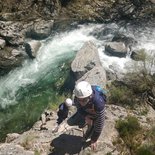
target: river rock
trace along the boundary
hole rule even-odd
[[[20,22],[6,21],[0,21],[0,36],[5,39],[8,44],[10,45],[17,46],[21,44],[23,44],[24,40],[24,36],[25,30],[23,25],[24,24]]]
[[[155,0],[151,0],[151,2],[155,4]]]
[[[51,33],[54,21],[55,20],[46,20],[38,19],[36,20],[32,22],[31,22],[27,28],[26,33],[26,37],[34,39],[44,39],[48,37]]]
[[[110,43],[106,43],[105,48],[105,52],[110,55],[112,56],[121,57],[126,57],[126,55],[128,50],[124,43],[122,42],[108,42]]]
[[[0,38],[0,49],[4,48],[6,44],[5,40],[4,40]]]
[[[22,54],[22,52],[18,50],[14,49],[11,51],[12,56],[15,57],[23,55]]]
[[[26,43],[25,44],[25,50],[29,57],[31,58],[35,58],[38,50],[39,50],[40,46],[41,46],[41,42],[40,41],[32,40]]]
[[[87,41],[77,53],[76,56],[71,65],[71,68],[74,74],[76,79],[77,79],[81,78],[84,74],[92,69],[96,66],[100,66],[101,64],[98,53],[98,50],[95,44],[94,43],[89,41],[88,43]]]
[[[136,45],[137,41],[135,40],[134,39],[134,38],[123,35],[125,34],[118,33],[116,34],[115,34],[114,38],[113,36],[112,42],[123,42],[127,47],[131,46],[130,47],[133,45]]]

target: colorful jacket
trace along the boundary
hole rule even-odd
[[[93,95],[91,101],[85,106],[81,106],[77,99],[75,97],[75,101],[74,101],[77,108],[77,110],[81,115],[85,117],[85,116],[89,115],[92,120],[93,120],[93,124],[94,128],[93,132],[91,136],[91,140],[95,142],[97,141],[102,131],[104,124],[104,114],[105,108],[106,98],[105,94],[101,91],[98,90],[98,86],[92,86],[93,91]]]

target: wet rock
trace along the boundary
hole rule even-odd
[[[128,49],[127,48],[124,43],[120,42],[108,42],[110,43],[106,43],[105,48],[105,52],[110,55],[112,56],[121,57],[126,57]]]
[[[6,44],[5,40],[4,40],[0,38],[0,49],[4,48]]]
[[[32,40],[26,43],[25,44],[25,50],[29,57],[31,58],[35,58],[39,49],[41,45],[41,42],[34,40]]]
[[[137,41],[132,38],[133,37],[128,37],[122,34],[118,33],[116,34],[115,35],[112,40],[112,42],[123,42],[127,47],[131,46],[136,45]]]
[[[11,51],[11,53],[13,57],[22,56],[22,52],[18,50],[14,49]]]

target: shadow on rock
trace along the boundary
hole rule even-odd
[[[51,143],[51,147],[53,148],[51,153],[48,155],[59,155],[72,154],[76,154],[82,151],[82,150],[90,145],[90,142],[87,142],[83,143],[82,141],[82,137],[73,135],[61,134],[63,135],[61,135],[53,140]]]

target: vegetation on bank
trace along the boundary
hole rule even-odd
[[[128,66],[128,71],[126,75],[124,77],[123,81],[114,81],[111,86],[109,99],[109,103],[120,105],[127,108],[132,109],[137,111],[137,114],[144,115],[148,114],[147,113],[148,104],[147,103],[149,95],[152,95],[152,98],[155,97],[152,91],[155,86],[155,74],[153,71],[155,64],[155,60],[154,56],[147,55],[144,50],[141,50],[137,56],[138,61],[134,61],[136,62],[130,66]],[[116,129],[118,130],[120,137],[114,143],[120,151],[130,155],[154,155],[155,149],[155,126],[152,126],[152,128],[146,128],[141,126],[137,118],[133,116],[129,116],[124,120],[121,119],[116,122]],[[151,102],[150,105],[154,108],[155,104],[154,102]]]
[[[153,127],[150,129],[145,129],[141,127],[137,118],[132,116],[128,116],[125,120],[118,120],[116,124],[116,127],[118,131],[120,136],[116,142],[115,143],[117,144],[115,144],[120,151],[120,152],[124,152],[124,150],[127,154],[134,155],[154,155],[155,147],[155,127]]]
[[[132,64],[128,65],[127,69],[128,71],[122,80],[114,81],[110,87],[109,93],[110,91],[109,103],[120,105],[126,107],[132,108],[132,109],[138,106],[145,106],[146,101],[148,97],[148,95],[152,95],[150,96],[155,97],[153,93],[153,90],[155,86],[155,72],[154,74],[155,60],[154,55],[150,55],[146,54],[144,50],[140,50],[137,56],[137,58],[139,61],[132,62]],[[155,105],[155,103],[153,102],[151,102],[153,108]]]

